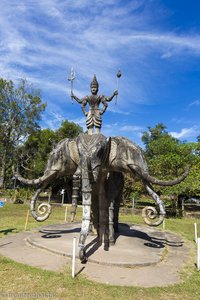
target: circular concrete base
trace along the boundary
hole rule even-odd
[[[156,228],[152,228],[145,226],[120,224],[120,230],[117,236],[115,245],[109,247],[109,251],[104,251],[103,246],[99,247],[98,242],[95,236],[88,236],[86,242],[86,252],[88,260],[84,266],[77,257],[76,262],[76,277],[81,273],[89,279],[97,282],[115,285],[138,286],[144,287],[167,286],[171,284],[179,283],[181,279],[180,273],[187,262],[191,261],[190,248],[194,250],[194,246],[191,242],[189,248],[182,240],[180,236]],[[72,259],[71,260],[73,239],[76,236],[78,242],[80,231],[80,224],[74,223],[75,224],[54,225],[43,228],[39,231],[23,232],[16,234],[10,235],[0,240],[0,254],[10,258],[21,263],[48,270],[58,271],[60,272],[65,271],[66,266],[71,267]],[[77,246],[77,255],[79,250]]]
[[[134,267],[155,265],[164,260],[168,253],[168,247],[181,247],[183,242],[175,235],[150,227],[135,225],[129,226],[126,224],[119,224],[119,231],[116,235],[116,240],[115,244],[109,247],[108,251],[105,251],[103,245],[99,245],[97,237],[93,235],[88,235],[85,246],[88,262],[91,262],[103,265],[127,267]],[[73,238],[76,237],[76,256],[78,257],[79,250],[78,243],[81,224],[79,223],[73,223],[75,224],[53,225],[43,228],[37,233],[32,234],[27,238],[27,242],[33,246],[48,250],[50,252],[70,257],[72,256],[72,248]]]

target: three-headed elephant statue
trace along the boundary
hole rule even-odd
[[[165,209],[162,201],[152,188],[151,184],[166,186],[174,185],[182,181],[189,174],[187,169],[182,176],[175,180],[165,181],[157,179],[149,174],[147,164],[142,149],[138,146],[126,138],[122,137],[117,137],[107,138],[101,134],[95,134],[91,135],[85,134],[80,134],[77,138],[71,139],[67,138],[58,143],[54,150],[50,154],[45,171],[43,176],[37,179],[30,180],[24,178],[17,173],[15,173],[16,178],[25,184],[37,186],[37,189],[31,201],[31,212],[33,217],[38,221],[43,221],[48,218],[51,212],[51,207],[49,203],[43,203],[38,206],[38,210],[36,213],[36,201],[41,191],[63,176],[68,175],[73,176],[72,203],[71,221],[73,221],[76,211],[78,193],[81,188],[83,213],[79,244],[80,250],[79,255],[82,262],[86,262],[85,245],[86,239],[92,224],[98,235],[99,242],[104,241],[104,249],[107,250],[110,243],[115,243],[114,234],[118,227],[118,216],[124,182],[123,173],[137,174],[143,182],[149,195],[155,200],[156,208],[152,207],[148,207],[143,210],[143,215],[144,219],[147,224],[156,226],[162,223],[165,215]]]

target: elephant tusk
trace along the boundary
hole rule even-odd
[[[150,175],[149,174],[147,171],[143,171],[139,166],[131,164],[130,164],[127,166],[131,169],[129,170],[136,172],[139,176],[143,177],[141,178],[147,182],[151,182],[150,183],[162,186],[172,186],[177,184],[181,182],[186,178],[189,173],[190,169],[191,168],[187,167],[182,175],[178,178],[174,180],[165,181],[163,180],[158,179]]]
[[[20,174],[15,172],[14,174],[15,178],[21,182],[22,183],[26,185],[40,185],[44,183],[45,181],[49,180],[51,176],[55,174],[55,173],[59,171],[60,170],[50,170],[47,172],[52,172],[51,174],[47,176],[43,176],[39,178],[35,179],[27,179],[23,178]]]

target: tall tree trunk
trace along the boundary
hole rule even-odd
[[[2,166],[0,180],[0,188],[5,188],[5,184],[6,170],[6,164],[7,156],[6,158],[7,154],[7,151],[5,150],[2,157],[2,163],[1,161]]]

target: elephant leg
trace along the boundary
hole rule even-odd
[[[120,204],[122,201],[122,196],[124,184],[124,177],[122,173],[120,172],[110,172],[106,182],[106,189],[107,197],[110,203],[109,213],[110,215],[113,214],[113,217],[109,216],[110,222],[109,220],[110,223],[112,218],[113,218],[112,223],[113,221],[113,229],[112,229],[111,230],[112,226],[108,226],[110,227],[110,232],[112,232],[112,230],[114,230],[114,232],[118,232],[118,226],[119,212]]]
[[[43,191],[46,186],[47,185],[43,185],[43,186],[36,190],[36,191],[32,198],[30,206],[31,213],[33,217],[36,221],[41,222],[47,219],[50,215],[52,210],[51,209],[51,205],[48,203],[41,203],[38,207],[36,213],[36,202],[40,193]]]
[[[72,200],[71,217],[71,222],[73,222],[75,217],[77,206],[77,200],[79,195],[80,185],[80,178],[81,176],[80,169],[78,168],[73,176],[73,181],[72,196]]]
[[[107,251],[109,247],[109,211],[108,213],[109,209],[107,206],[104,210],[101,205],[100,209],[99,224],[99,242],[101,245],[103,241],[104,245],[104,250],[106,250]]]
[[[145,207],[142,212],[142,213],[145,223],[151,226],[158,226],[163,223],[164,218],[166,214],[164,204],[163,202],[157,194],[158,193],[154,192],[152,188],[147,184],[145,184],[145,186],[149,194],[155,201],[159,209],[159,215],[157,211],[154,207]],[[154,222],[151,221],[156,219],[156,218],[158,219]]]
[[[106,194],[105,187],[105,178],[102,178],[102,179],[99,184],[99,241],[101,245],[102,241],[104,242],[104,250],[108,250],[109,246],[109,203],[108,198]]]
[[[91,212],[91,218],[90,229],[90,233],[94,235],[99,235],[99,211],[98,194],[97,192],[98,186],[94,185],[93,188],[92,195]]]
[[[91,212],[91,194],[92,190],[91,188],[91,184],[89,180],[88,172],[86,170],[82,175],[82,200],[83,210],[82,223],[79,241],[79,245],[80,249],[79,253],[79,257],[82,263],[85,263],[87,260],[85,251],[84,247],[85,243],[89,230],[90,226]]]
[[[118,200],[118,198],[117,198],[114,203],[114,232],[118,232],[119,231],[118,226],[119,228],[118,224],[119,226],[119,214],[120,202]],[[121,201],[121,196],[120,199]]]
[[[114,201],[111,201],[109,208],[109,243],[113,245],[115,241],[115,238],[114,233],[115,235],[114,226]]]

